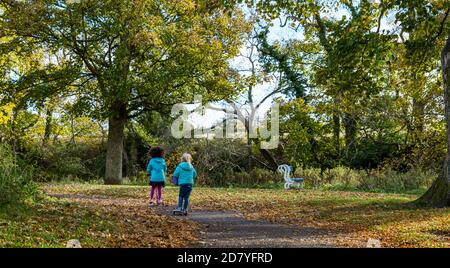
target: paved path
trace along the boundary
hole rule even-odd
[[[196,210],[192,212],[187,216],[173,216],[172,211],[174,206],[158,206],[151,208],[146,208],[154,210],[157,214],[184,218],[188,220],[195,221],[203,226],[199,243],[191,246],[196,247],[206,247],[225,248],[229,247],[238,248],[251,248],[266,247],[282,248],[293,247],[297,248],[306,247],[335,247],[336,235],[323,229],[294,227],[272,223],[264,221],[247,220],[243,216],[236,212],[232,212]],[[74,200],[83,200],[98,201],[99,205],[102,201],[124,204],[123,200],[108,196],[98,196],[78,194],[51,194],[51,196],[58,198]],[[139,206],[143,209],[145,203],[135,202],[130,202],[135,206]]]
[[[324,230],[312,228],[304,228],[292,227],[261,221],[246,220],[243,216],[233,212],[211,211],[194,211],[185,218],[197,222],[205,227],[198,247],[236,247],[240,248],[253,247],[273,247],[278,248],[283,247],[334,247],[333,235]],[[172,210],[168,207],[160,207],[155,210],[162,214],[171,215]],[[178,217],[186,217],[184,216],[175,216]]]

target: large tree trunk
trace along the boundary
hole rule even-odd
[[[444,92],[445,114],[446,121],[447,127],[447,154],[444,165],[443,169],[440,175],[429,190],[420,198],[415,202],[422,204],[435,207],[450,207],[450,162],[449,164],[450,158],[450,35],[447,40],[446,44],[443,50],[441,59],[443,72]]]
[[[433,184],[429,190],[420,198],[415,203],[434,207],[446,207],[450,206],[450,189],[449,184],[450,186],[449,173],[449,158],[447,155],[444,165],[443,169],[437,180]]]
[[[124,129],[127,119],[127,115],[123,112],[123,108],[115,111],[114,115],[111,116],[109,120],[108,138],[107,147],[106,165],[105,180],[105,184],[117,185],[122,183],[122,169],[124,142]]]

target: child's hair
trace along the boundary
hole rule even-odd
[[[150,157],[154,158],[157,157],[163,157],[165,152],[163,148],[158,146],[159,147],[152,147],[149,152]]]
[[[192,162],[192,156],[188,153],[184,153],[181,158],[181,162],[185,162],[190,163]]]

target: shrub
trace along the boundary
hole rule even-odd
[[[22,165],[22,167],[18,166],[10,149],[4,145],[0,145],[0,205],[10,204],[15,203],[21,202],[30,197],[34,197],[37,193],[37,186],[31,181],[32,175],[31,170]]]
[[[373,191],[396,192],[407,192],[427,189],[432,183],[436,179],[437,175],[431,171],[426,171],[419,169],[411,169],[406,172],[399,172],[387,167],[381,169],[369,170],[356,170],[345,167],[335,167],[337,168],[323,170],[315,169],[298,169],[295,171],[296,177],[303,177],[307,186],[311,188],[321,188],[339,190],[354,190]]]
[[[104,148],[100,144],[94,143],[80,143],[75,146],[71,146],[59,144],[55,144],[44,146],[37,144],[31,144],[25,156],[27,161],[31,164],[36,167],[34,177],[36,181],[53,181],[82,180],[86,181],[103,176],[104,172],[105,152]]]
[[[419,190],[424,190],[428,188],[432,183],[436,179],[437,175],[430,171],[425,171],[418,169],[411,169],[408,171],[403,173],[395,171],[389,168],[386,168],[381,170],[375,170],[371,171],[365,176],[361,176],[359,180],[359,189],[367,191],[376,191],[399,192],[405,192]]]
[[[148,185],[149,183],[149,177],[146,171],[139,171],[136,176],[134,176],[130,177],[130,179],[129,184],[134,185]],[[167,179],[169,182],[170,178],[170,174],[167,174]]]
[[[210,176],[201,178],[198,182],[200,186],[201,185],[217,187],[221,187],[225,186],[229,187],[233,186],[246,187],[268,187],[278,185],[283,182],[282,174],[263,169],[254,169],[249,172],[244,171],[238,172],[233,171],[228,169],[224,174],[215,173]]]

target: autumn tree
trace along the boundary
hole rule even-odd
[[[11,36],[10,44],[15,43],[23,47],[37,46],[49,55],[50,60],[41,73],[32,72],[20,82],[19,88],[27,98],[41,98],[45,95],[53,93],[63,87],[56,87],[43,93],[38,91],[39,85],[62,80],[60,86],[79,85],[78,89],[96,97],[95,101],[100,104],[100,115],[109,121],[105,183],[110,184],[120,184],[122,180],[122,167],[124,128],[128,121],[146,111],[166,109],[176,103],[193,99],[193,94],[202,94],[205,99],[219,99],[234,92],[227,81],[233,75],[228,66],[228,60],[236,55],[241,44],[241,34],[249,30],[242,14],[232,6],[225,9],[220,3],[198,0],[166,1],[145,0],[75,1],[47,0],[27,1],[2,0],[5,11],[0,15],[2,34]],[[56,68],[51,58],[62,53],[65,55],[65,64]],[[55,68],[60,75],[54,73]]]
[[[395,133],[404,133],[407,141],[412,134],[414,142],[420,142],[421,137],[428,131],[426,120],[427,111],[434,112],[440,110],[436,107],[436,86],[439,82],[435,73],[438,60],[438,49],[443,43],[443,38],[449,30],[448,18],[450,14],[449,2],[440,0],[436,1],[421,0],[417,1],[395,0],[377,1],[349,1],[345,0],[327,1],[285,1],[277,2],[263,0],[259,1],[243,1],[255,6],[270,21],[283,17],[286,21],[283,25],[292,25],[303,30],[305,37],[309,36],[322,47],[323,56],[319,58],[319,64],[314,69],[313,82],[333,98],[332,120],[334,127],[335,146],[340,150],[340,136],[342,128],[346,147],[344,156],[354,157],[357,152],[355,148],[358,133],[369,125],[366,115],[371,111],[366,109],[377,103],[384,105],[403,105],[400,110],[405,112],[404,118],[407,129],[405,134],[402,127],[396,127]],[[443,173],[430,190],[419,201],[436,206],[448,205],[448,179],[446,162]],[[447,45],[441,59],[445,79],[448,66],[446,60]],[[333,19],[333,13],[337,10],[345,10],[348,15]],[[385,26],[386,20],[394,20],[397,26]],[[393,75],[397,80],[397,84],[393,86]],[[448,88],[448,82],[443,83]]]
[[[450,206],[450,171],[449,169],[450,165],[449,160],[450,162],[450,34],[445,46],[442,52],[442,56],[441,60],[443,80],[444,92],[445,114],[445,118],[447,135],[447,153],[443,168],[441,174],[431,187],[417,202],[439,207],[446,207]]]

